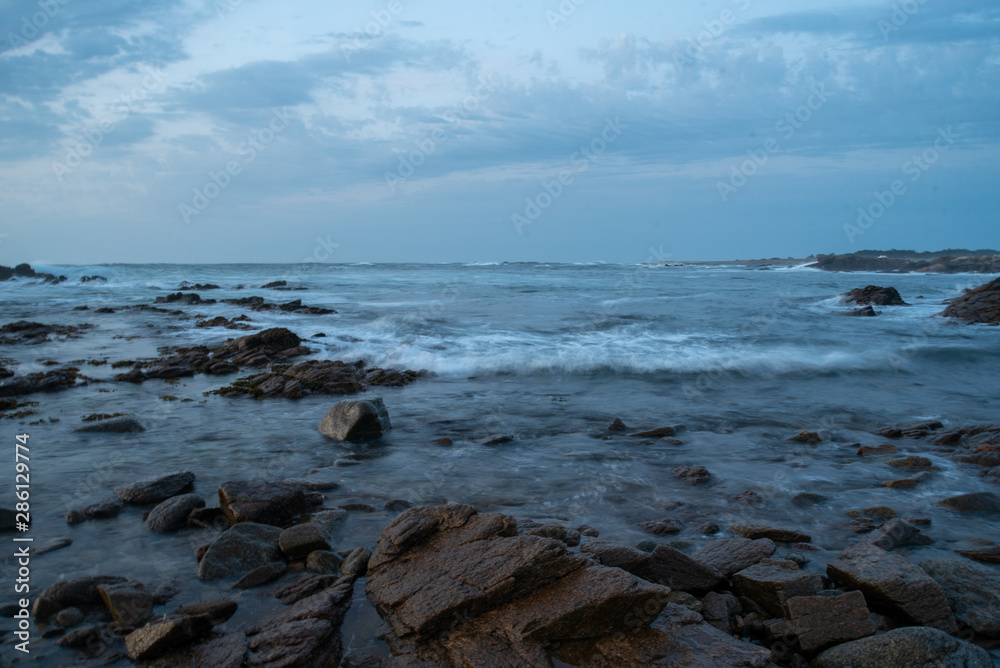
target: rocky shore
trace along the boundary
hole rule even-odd
[[[992,274],[1000,273],[1000,254],[995,251],[978,251],[974,254],[962,255],[951,254],[947,251],[936,253],[917,253],[888,251],[884,254],[877,251],[864,251],[859,253],[842,254],[816,255],[816,261],[808,266],[826,271],[841,272],[920,273],[940,273],[944,274],[967,273]]]

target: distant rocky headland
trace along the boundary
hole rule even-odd
[[[816,262],[810,265],[822,270],[843,272],[862,271],[888,273],[976,273],[989,274],[1000,273],[1000,251],[986,249],[980,250],[949,249],[935,252],[920,252],[904,250],[895,250],[883,251],[874,250],[843,254],[816,255]]]

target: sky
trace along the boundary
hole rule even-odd
[[[994,0],[813,0],[637,0],[627,3],[587,0],[494,1],[398,0],[334,3],[307,0],[0,0],[0,263],[86,264],[108,262],[463,262],[504,261],[628,262],[786,257],[867,249],[999,248],[1000,8]]]

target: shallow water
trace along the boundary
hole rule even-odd
[[[951,550],[958,540],[998,536],[996,520],[958,516],[933,505],[946,495],[995,488],[974,466],[955,463],[919,442],[898,441],[901,453],[924,453],[941,469],[915,490],[882,489],[880,482],[905,476],[878,459],[856,457],[852,445],[885,442],[870,432],[884,426],[937,418],[949,425],[996,421],[1000,383],[1000,329],[957,325],[935,317],[943,300],[989,279],[981,276],[831,274],[802,269],[758,270],[742,266],[512,265],[268,265],[35,267],[71,276],[65,284],[0,283],[0,324],[24,318],[49,323],[97,325],[79,338],[31,346],[3,346],[0,355],[17,361],[19,374],[44,369],[40,360],[123,359],[156,356],[158,346],[212,345],[248,332],[194,327],[195,320],[140,310],[95,314],[95,308],[149,304],[184,281],[220,284],[223,289],[199,293],[215,299],[256,295],[337,309],[329,316],[246,312],[258,328],[284,326],[307,338],[318,359],[367,360],[374,365],[431,370],[437,374],[403,388],[375,388],[368,394],[383,397],[395,427],[379,442],[360,447],[327,442],[315,429],[336,397],[313,396],[297,401],[203,396],[235,378],[197,376],[176,382],[94,383],[57,394],[32,396],[40,415],[2,422],[7,440],[20,430],[30,434],[35,539],[70,536],[74,545],[33,561],[34,592],[60,578],[90,573],[120,573],[148,583],[179,577],[183,590],[170,608],[194,598],[229,595],[228,584],[204,585],[195,580],[194,548],[212,539],[206,531],[189,529],[175,536],[149,535],[134,507],[116,518],[69,527],[62,518],[67,509],[105,496],[115,485],[152,473],[188,468],[197,474],[196,490],[211,500],[219,483],[228,479],[301,477],[318,468],[342,481],[340,489],[327,494],[331,507],[352,498],[376,506],[395,497],[417,504],[458,501],[526,518],[591,524],[609,541],[705,540],[696,529],[709,520],[724,526],[737,519],[767,519],[806,531],[824,551],[812,553],[810,567],[822,570],[833,553],[859,538],[847,529],[845,510],[888,504],[903,517],[930,517],[934,546],[913,552],[913,558]],[[870,283],[895,286],[912,307],[883,307],[880,318],[842,318],[836,295]],[[121,436],[75,433],[81,417],[94,412],[134,412],[149,431]],[[393,514],[353,512],[336,548],[372,543]],[[617,417],[636,430],[683,423],[679,446],[609,434],[605,428]],[[377,619],[360,601],[344,631],[356,647],[371,643]],[[710,485],[688,486],[671,473],[680,465],[705,465],[714,475]],[[670,517],[684,524],[681,534],[659,538],[643,533],[639,522]],[[177,306],[187,314],[237,316],[244,311],[234,305]],[[784,440],[801,429],[822,432],[825,441],[813,447]],[[797,507],[788,500],[802,490],[829,497],[817,507]],[[108,366],[79,365],[84,374],[103,381],[117,373]],[[255,287],[280,278],[307,291],[265,291]],[[745,506],[735,499],[746,490],[758,492],[759,502]],[[515,438],[499,447],[480,444],[496,434]],[[80,275],[107,275],[108,283],[79,283]],[[229,625],[238,626],[254,606],[247,604]],[[247,591],[238,599],[250,604],[265,594]],[[57,424],[27,425],[36,418],[58,418]],[[441,436],[454,439],[451,448],[430,443]],[[72,656],[47,647],[51,661]]]

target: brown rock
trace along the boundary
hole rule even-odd
[[[195,616],[180,615],[166,618],[132,632],[126,637],[125,642],[128,655],[133,661],[152,659],[182,645],[188,644],[209,634],[212,628],[211,620],[207,615]]]
[[[675,521],[667,519],[657,520],[644,522],[640,526],[645,532],[655,535],[667,535],[677,533],[681,531],[681,526]]]
[[[888,462],[888,465],[898,468],[913,469],[922,469],[931,468],[933,464],[932,464],[931,460],[925,457],[911,455],[906,457]]]
[[[790,598],[785,602],[791,624],[791,632],[798,641],[801,651],[810,654],[838,644],[869,636],[875,633],[876,629],[872,620],[863,595],[858,590],[837,596],[811,596]]]
[[[723,576],[728,577],[765,559],[770,557],[774,554],[776,547],[772,540],[765,538],[753,540],[745,538],[733,538],[711,541],[691,556],[694,560],[711,567],[720,572]]]
[[[279,546],[284,554],[291,559],[304,557],[317,550],[330,550],[331,546],[328,532],[322,527],[316,523],[308,522],[295,525],[284,530],[279,537]]]
[[[842,551],[827,567],[827,572],[830,577],[848,587],[860,590],[873,608],[900,619],[906,623],[938,628],[949,633],[955,633],[957,627],[941,587],[920,569],[905,559],[890,553],[874,545],[862,543]]]
[[[653,558],[651,554],[629,547],[614,544],[600,540],[590,540],[583,544],[580,549],[582,553],[594,555],[601,564],[608,567],[621,569],[648,580],[651,576],[650,572]]]
[[[821,590],[823,585],[821,576],[815,573],[801,570],[794,562],[782,560],[765,559],[758,563],[733,575],[732,582],[735,593],[750,599],[775,616],[784,616],[786,612],[785,603],[792,598],[802,596],[813,596]]]
[[[779,542],[802,542],[807,543],[811,542],[811,537],[798,531],[781,527],[766,522],[748,522],[735,524],[730,527],[731,531],[739,536],[753,540],[764,538]]]
[[[653,549],[648,580],[667,586],[673,589],[689,592],[700,592],[709,590],[724,581],[723,575],[713,567],[700,562],[669,546],[661,545]]]
[[[243,482],[223,482],[219,488],[220,506],[232,524],[243,522],[252,522],[280,526],[287,523],[297,515],[308,511],[323,503],[322,495],[317,493],[308,493],[294,486],[275,483],[245,481]]]
[[[941,501],[938,505],[965,513],[1000,513],[1000,495],[990,492],[974,492],[950,497]]]
[[[648,438],[660,438],[673,436],[682,429],[675,426],[666,426],[650,430],[629,434],[629,437]]]
[[[85,609],[101,606],[103,602],[98,587],[102,585],[126,583],[126,578],[119,576],[98,575],[100,576],[89,576],[68,581],[57,582],[41,592],[32,607],[32,614],[37,623],[46,624],[50,618],[65,608],[74,607]]]
[[[237,602],[229,599],[210,599],[187,604],[180,606],[175,610],[175,614],[191,616],[207,615],[214,626],[222,623],[229,619],[235,613],[238,608]]]
[[[97,585],[97,590],[112,616],[114,620],[126,628],[137,628],[153,617],[154,598],[141,583],[135,582],[126,583],[110,583]]]
[[[711,473],[703,466],[684,466],[675,468],[673,471],[674,476],[692,485],[707,483],[711,478]]]
[[[862,446],[857,449],[856,454],[860,456],[872,456],[896,454],[898,450],[897,446],[888,443],[875,446]]]
[[[822,442],[822,438],[816,433],[807,431],[800,431],[799,433],[786,439],[786,441],[798,442],[810,444],[817,444]]]
[[[972,290],[968,290],[962,295],[951,300],[948,306],[941,314],[946,317],[958,318],[968,324],[995,324],[1000,322],[1000,277]]]
[[[957,549],[955,552],[971,559],[985,563],[995,563],[1000,564],[1000,546],[989,546],[989,547],[970,549]]]

